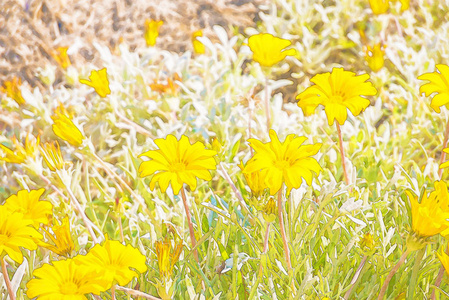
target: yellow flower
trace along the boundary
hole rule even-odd
[[[167,279],[171,277],[173,272],[174,266],[178,260],[183,248],[181,243],[176,243],[173,249],[169,240],[165,239],[164,241],[156,241],[155,245],[155,249],[158,261],[159,271],[162,278]]]
[[[347,120],[347,107],[355,117],[371,104],[369,100],[360,96],[374,95],[378,92],[371,82],[365,82],[371,77],[367,74],[357,76],[355,73],[343,70],[343,68],[334,68],[331,73],[327,72],[322,74],[315,75],[310,81],[316,84],[309,87],[297,96],[298,101],[298,105],[303,111],[305,115],[311,115],[319,104],[324,105],[329,125],[333,124],[335,119],[341,125]]]
[[[81,146],[84,138],[83,134],[81,132],[73,122],[72,120],[67,117],[67,115],[57,112],[51,117],[54,122],[52,126],[53,132],[59,137],[70,144],[76,147]]]
[[[384,64],[384,60],[385,48],[382,44],[378,43],[373,47],[368,46],[366,49],[365,54],[365,60],[367,61],[368,65],[372,71],[377,72],[382,68]]]
[[[52,143],[48,142],[43,145],[41,145],[39,149],[41,154],[43,157],[49,169],[52,171],[60,170],[64,168],[64,162],[60,149],[59,143],[56,141]]]
[[[145,31],[144,36],[147,46],[155,46],[157,37],[159,36],[159,30],[162,25],[163,25],[163,21],[158,21],[147,19],[145,21]]]
[[[1,92],[6,93],[7,96],[12,99],[15,100],[18,105],[22,105],[25,104],[25,100],[22,95],[21,93],[20,86],[22,83],[20,78],[16,77],[15,77],[10,81],[5,81],[0,89]]]
[[[267,144],[255,139],[248,139],[249,144],[256,152],[247,164],[243,172],[250,173],[260,170],[266,170],[265,177],[265,183],[270,190],[270,194],[273,195],[281,189],[283,182],[287,187],[287,194],[293,188],[299,188],[302,182],[303,177],[309,186],[312,183],[313,173],[317,174],[321,171],[321,167],[315,159],[311,157],[317,153],[321,147],[321,143],[309,145],[302,145],[307,138],[305,137],[299,137],[293,134],[288,135],[283,143],[280,142],[276,132],[271,129],[269,133],[271,140]]]
[[[195,53],[200,54],[204,54],[205,52],[205,46],[201,42],[197,40],[197,37],[201,37],[203,36],[203,32],[202,30],[198,30],[192,33],[192,42],[194,49]]]
[[[6,199],[4,206],[11,212],[17,212],[22,214],[24,219],[32,222],[34,227],[39,228],[40,223],[45,224],[49,224],[49,216],[51,216],[53,207],[49,201],[40,201],[39,199],[46,190],[42,188],[38,190],[32,190],[28,192],[27,190],[22,190],[18,191],[17,195],[12,195]]]
[[[153,142],[160,148],[157,150],[153,150],[140,154],[139,156],[147,156],[153,160],[144,162],[139,166],[140,178],[154,174],[150,183],[150,189],[153,190],[157,181],[163,193],[165,192],[170,182],[175,195],[177,195],[185,182],[192,190],[196,190],[197,182],[196,177],[208,181],[212,179],[209,169],[216,169],[216,162],[213,157],[217,154],[214,150],[206,150],[204,144],[200,142],[195,142],[192,146],[187,136],[183,135],[179,141],[173,135],[169,135],[164,139],[157,139]]]
[[[387,12],[389,8],[389,0],[369,0],[369,3],[374,14],[379,15],[379,14],[383,14]]]
[[[449,255],[444,252],[442,249],[440,253],[437,253],[438,257],[440,260],[442,264],[448,275],[449,275]]]
[[[129,283],[133,278],[139,275],[130,268],[135,269],[141,273],[145,272],[147,270],[146,261],[146,257],[137,249],[129,245],[123,245],[118,241],[110,240],[106,237],[105,245],[96,244],[89,252],[86,256],[82,256],[75,258],[80,265],[96,267],[104,271],[106,277],[110,283],[109,287],[117,281],[119,285],[123,286]]]
[[[4,157],[0,157],[0,159],[10,163],[17,163],[19,164],[24,162],[28,158],[33,158],[36,156],[37,148],[39,144],[40,140],[39,136],[33,140],[29,139],[28,133],[23,147],[17,140],[15,136],[12,139],[15,146],[15,150],[14,151],[1,144],[0,143],[0,148],[5,152],[6,156]]]
[[[401,4],[401,12],[402,12],[408,9],[410,5],[410,0],[399,0]]]
[[[245,165],[243,165],[243,162],[240,162],[239,167],[242,171],[246,181],[253,195],[253,196],[257,197],[260,196],[267,187],[265,183],[266,172],[268,171],[264,170],[257,170],[253,172],[249,173],[245,172]]]
[[[363,237],[360,241],[360,246],[363,250],[366,246],[366,248],[370,249],[370,250],[374,248],[374,242],[373,235],[372,235],[369,233],[365,233]]]
[[[441,181],[437,181],[434,183],[435,191],[431,192],[429,198],[425,192],[420,203],[418,203],[417,198],[410,191],[406,191],[411,204],[412,226],[413,231],[420,237],[429,237],[440,233],[449,228],[449,204],[449,195],[446,184]]]
[[[53,52],[53,57],[56,61],[63,69],[67,69],[71,64],[71,62],[69,57],[67,54],[68,47],[58,47],[54,53]]]
[[[430,105],[437,113],[440,113],[440,107],[444,105],[449,109],[449,66],[442,64],[437,64],[436,67],[439,72],[427,73],[423,74],[418,77],[419,80],[427,80],[431,82],[424,84],[420,87],[420,93],[425,93],[426,97],[427,97],[434,93],[437,93],[433,98]]]
[[[23,218],[23,214],[16,212],[11,212],[6,206],[0,206],[0,257],[2,257],[5,253],[13,260],[20,264],[23,260],[23,256],[20,247],[31,250],[35,250],[37,246],[35,239],[41,239],[42,235],[31,226],[32,222],[31,220],[27,220]]]
[[[110,288],[109,281],[103,276],[105,271],[99,267],[95,268],[78,265],[74,259],[66,259],[68,260],[54,261],[51,264],[45,264],[41,267],[33,271],[33,276],[37,277],[30,280],[27,284],[27,296],[30,298],[39,297],[36,299],[47,300],[57,299],[68,300],[87,300],[86,294],[92,293],[97,295]]]
[[[38,245],[44,247],[57,254],[62,256],[69,257],[74,250],[75,250],[75,246],[71,236],[70,229],[70,224],[67,216],[63,219],[62,224],[55,224],[51,227],[54,234],[54,237],[47,229],[43,229],[47,237],[52,241],[54,245],[44,242],[39,242]]]
[[[285,39],[279,38],[267,33],[261,33],[256,35],[251,36],[248,40],[248,45],[253,53],[253,60],[259,63],[261,66],[270,67],[277,63],[281,61],[287,56],[293,56],[297,53],[295,49],[284,49],[292,44],[290,41]]]
[[[441,164],[439,167],[440,169],[444,168],[449,167],[449,161],[445,161],[447,162]],[[442,150],[444,151],[442,152],[449,153],[449,148],[446,148]]]
[[[89,76],[89,80],[83,79],[79,79],[80,83],[85,84],[94,88],[97,93],[100,97],[105,97],[111,93],[109,86],[109,82],[106,68],[101,69],[97,71],[98,70],[92,70]]]

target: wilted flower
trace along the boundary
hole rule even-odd
[[[141,273],[145,272],[147,270],[146,261],[146,257],[137,249],[129,245],[123,245],[118,241],[110,240],[106,237],[105,245],[96,244],[89,252],[86,256],[80,256],[76,263],[86,266],[90,266],[93,268],[99,268],[105,271],[105,276],[110,282],[109,287],[116,282],[122,286],[127,284],[135,277],[139,275],[136,272],[130,269],[135,269]]]
[[[84,300],[88,299],[85,295],[90,293],[98,295],[102,292],[110,288],[110,282],[103,276],[105,272],[101,267],[96,267],[81,265],[77,264],[74,259],[66,259],[68,260],[54,261],[51,264],[45,264],[40,268],[34,270],[33,273],[34,278],[27,283],[27,296],[30,298],[38,297],[38,299],[61,299]]]
[[[75,250],[75,246],[71,236],[69,220],[67,216],[63,219],[61,224],[56,223],[52,227],[53,235],[47,229],[43,229],[45,232],[47,237],[52,241],[54,245],[44,242],[39,242],[38,245],[44,247],[53,252],[57,254],[62,256],[69,257],[74,250]]]
[[[63,69],[67,69],[71,64],[70,58],[69,57],[67,53],[68,47],[58,47],[54,53],[53,52],[53,57],[56,61]]]
[[[52,171],[60,170],[64,168],[64,162],[60,149],[59,143],[56,141],[52,143],[48,142],[43,145],[41,145],[39,149],[41,154],[43,157],[49,169]]]
[[[270,197],[267,202],[263,209],[263,216],[266,222],[273,222],[276,218],[277,209],[276,202],[273,197]]]
[[[53,132],[59,137],[73,146],[77,147],[81,146],[83,141],[84,137],[82,133],[68,116],[59,112],[55,112],[57,113],[51,117],[54,122],[52,126]]]
[[[11,212],[6,206],[0,206],[0,257],[2,257],[5,253],[13,260],[20,264],[23,262],[23,256],[20,248],[26,248],[24,249],[34,250],[37,248],[36,239],[41,239],[42,235],[34,228],[30,226],[33,222],[30,220],[24,219],[22,214],[18,212]]]
[[[419,204],[416,197],[408,191],[405,192],[408,196],[411,204],[412,224],[412,230],[420,237],[429,237],[440,233],[449,228],[449,195],[446,183],[439,181],[434,182],[435,191],[431,192],[429,198],[425,192],[420,203]]]
[[[18,105],[22,105],[25,103],[25,99],[23,97],[20,88],[21,83],[22,85],[21,79],[17,77],[12,77],[14,78],[10,81],[5,81],[0,89],[1,92],[6,93],[7,96],[14,100],[15,100]]]
[[[261,170],[266,170],[265,177],[265,183],[270,190],[270,194],[273,195],[281,189],[283,182],[287,187],[287,194],[293,188],[299,188],[303,178],[309,186],[312,183],[313,173],[317,174],[322,170],[316,159],[311,157],[317,153],[321,147],[321,143],[309,145],[301,145],[308,139],[305,137],[299,137],[294,134],[288,135],[283,143],[280,142],[276,132],[270,129],[269,134],[271,141],[267,143],[263,143],[256,139],[249,139],[250,146],[254,149],[256,153],[248,162],[243,172],[250,173]]]
[[[389,0],[369,0],[369,3],[373,13],[377,15],[382,14],[387,12],[389,8]]]
[[[179,141],[173,135],[169,135],[164,139],[157,139],[153,142],[160,148],[157,150],[153,150],[140,154],[139,156],[146,156],[152,159],[141,164],[139,168],[140,178],[154,174],[150,183],[150,189],[153,190],[157,181],[163,193],[165,192],[171,182],[171,184],[174,194],[178,194],[184,183],[190,186],[192,190],[196,190],[197,182],[196,177],[208,181],[212,179],[209,169],[216,169],[216,162],[213,157],[217,152],[205,149],[204,143],[196,142],[192,145],[187,136],[183,135]]]
[[[201,37],[203,36],[203,32],[202,30],[198,30],[192,33],[192,42],[195,53],[200,54],[204,54],[205,52],[205,48],[204,44],[197,40],[197,37]]]
[[[239,167],[242,171],[246,181],[253,195],[253,196],[257,197],[261,195],[263,191],[268,187],[265,183],[265,179],[267,171],[268,170],[257,170],[251,173],[245,172],[245,165],[243,165],[243,162],[240,162]]]
[[[360,96],[374,95],[378,92],[371,82],[365,82],[371,77],[367,74],[357,76],[355,73],[343,70],[343,68],[334,68],[331,73],[328,72],[316,75],[309,80],[316,84],[309,87],[297,96],[298,101],[298,105],[303,111],[305,115],[311,115],[319,104],[324,105],[329,125],[333,124],[335,119],[341,125],[347,120],[347,109],[349,109],[355,117],[371,104],[369,100]]]
[[[4,157],[0,157],[0,161],[1,160],[11,163],[17,163],[19,164],[24,162],[28,158],[33,158],[35,157],[40,140],[39,136],[33,140],[30,139],[28,133],[23,147],[17,140],[15,136],[13,136],[12,140],[15,146],[14,151],[1,144],[0,143],[0,148],[5,152],[6,156]]]
[[[424,93],[427,97],[434,93],[437,93],[433,98],[430,105],[437,113],[440,113],[440,107],[444,105],[449,109],[449,66],[442,64],[437,64],[436,67],[438,71],[431,73],[427,73],[423,74],[418,77],[419,80],[427,80],[431,82],[423,84],[420,88],[420,93]]]
[[[145,21],[145,31],[144,36],[147,46],[155,46],[157,37],[159,36],[159,30],[162,25],[163,25],[163,21],[158,21],[147,19]]]
[[[52,213],[53,205],[48,201],[40,201],[39,199],[46,190],[42,188],[38,190],[30,190],[32,191],[22,190],[18,191],[17,195],[12,195],[6,199],[4,206],[12,213],[15,212],[21,213],[23,215],[23,219],[28,220],[32,222],[34,227],[39,228],[40,223],[45,224],[49,224],[49,217]]]
[[[372,71],[376,72],[380,70],[383,67],[384,63],[385,46],[379,43],[375,45],[374,46],[374,47],[367,46],[365,53],[365,60],[367,61],[368,65]]]
[[[261,66],[270,67],[277,63],[281,61],[287,56],[292,56],[296,54],[296,49],[284,49],[292,44],[289,40],[276,37],[268,33],[259,33],[261,34],[254,35],[248,38],[248,45],[253,53],[253,60],[259,63]]]
[[[158,82],[158,80],[155,80],[154,83],[150,84],[149,85],[152,91],[158,92],[163,94],[168,93],[173,94],[171,95],[176,95],[179,88],[179,85],[174,81],[182,81],[181,77],[176,73],[174,73],[173,78],[167,78],[167,84],[163,84]]]
[[[183,248],[181,243],[177,243],[173,248],[169,240],[165,239],[164,241],[156,241],[155,245],[155,249],[158,261],[159,271],[162,278],[167,279],[172,276],[174,266],[178,260]]]
[[[365,247],[371,250],[374,248],[374,240],[373,235],[372,235],[369,233],[365,233],[361,240],[360,241],[360,246],[363,250]]]
[[[85,84],[94,88],[97,93],[100,97],[105,97],[111,93],[109,86],[109,82],[106,68],[101,69],[97,71],[98,70],[92,70],[89,76],[89,80],[83,79],[79,79],[80,83]]]

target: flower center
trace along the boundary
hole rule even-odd
[[[279,160],[275,162],[275,167],[281,170],[283,170],[289,167],[290,165],[290,163],[286,160]]]
[[[329,98],[329,102],[332,103],[340,103],[344,102],[344,94],[342,95],[338,93],[334,95]]]
[[[78,295],[78,285],[73,282],[67,282],[60,286],[60,293],[64,295]]]
[[[170,165],[170,171],[174,173],[181,172],[185,171],[186,167],[186,165],[184,163],[180,162],[175,162]]]

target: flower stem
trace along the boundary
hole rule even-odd
[[[438,287],[439,287],[443,278],[445,271],[445,269],[443,265],[441,265],[437,278],[435,282],[435,286]],[[436,294],[435,296],[436,289],[434,288],[431,295],[431,300],[435,300]],[[446,248],[446,253],[449,253],[449,244]]]
[[[444,135],[443,144],[443,149],[447,147],[447,143],[449,136],[449,117],[448,119]],[[440,159],[440,163],[438,164],[440,165],[444,162],[446,155],[447,154],[443,151],[442,151]],[[441,180],[442,172],[443,174],[443,169],[439,169],[438,174]]]
[[[388,287],[389,283],[399,268],[404,262],[406,258],[410,252],[411,251],[407,250],[401,255],[400,259],[398,262],[388,274],[383,285],[382,285],[378,298],[378,300],[383,300],[385,294]]]
[[[362,270],[365,265],[366,261],[368,257],[369,256],[365,255],[359,265],[356,272],[353,277],[351,281],[351,288],[345,293],[344,298],[346,300],[348,300],[356,284],[356,283],[360,276]]]
[[[116,285],[114,284],[111,288],[111,298],[112,300],[116,300],[115,289]]]
[[[419,273],[421,262],[423,257],[425,253],[426,248],[425,247],[420,250],[419,251],[415,259],[414,266],[412,272],[411,278],[409,282],[409,285],[407,295],[407,300],[412,300],[415,298],[414,291],[417,284],[418,273]]]
[[[269,102],[270,104],[269,100],[268,81],[268,76],[265,76],[265,105],[266,121],[267,133],[269,132],[271,125],[270,127],[271,120]]]
[[[16,300],[16,296],[14,294],[9,277],[7,272],[6,265],[3,255],[0,259],[2,272],[5,283],[8,291],[9,297],[10,300]]]
[[[284,252],[284,254],[286,258],[287,266],[289,273],[292,268],[290,259],[290,255],[289,251],[287,238],[284,225],[283,216],[283,211],[282,192],[282,188],[281,188],[278,193],[278,214],[280,226],[280,230],[283,242]]]
[[[116,287],[116,291],[117,290],[123,291],[130,295],[147,299],[154,300],[161,300],[161,299],[150,295],[140,291],[129,288],[124,287],[117,285]]]
[[[184,187],[181,188],[181,193],[185,210],[188,223],[190,236],[192,245],[192,249],[196,247],[196,240],[194,232],[193,224],[192,223],[190,211],[186,196]],[[199,261],[197,249],[194,249],[194,252],[193,252],[195,259],[199,265]]]
[[[346,168],[345,158],[345,154],[343,145],[343,141],[341,131],[340,125],[339,125],[338,121],[335,121],[336,125],[339,139],[339,146],[340,150],[341,158],[344,174],[345,181],[346,185],[349,185],[349,179]]]

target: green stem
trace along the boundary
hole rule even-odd
[[[407,249],[402,255],[400,258],[400,260],[398,262],[388,274],[383,285],[382,285],[378,298],[378,300],[383,300],[385,294],[388,287],[389,283],[399,268],[404,262],[406,258],[410,252],[411,251]]]
[[[287,237],[286,234],[283,217],[283,209],[282,192],[282,188],[281,188],[278,193],[278,215],[280,226],[280,231],[282,238],[283,242],[284,254],[286,259],[288,272],[289,272],[289,274],[292,269],[289,250]]]
[[[345,154],[344,150],[343,143],[342,135],[340,126],[338,122],[339,121],[335,121],[337,129],[339,139],[339,143],[341,158],[344,174],[345,181],[346,185],[349,185],[349,179],[346,168],[345,158]]]
[[[198,253],[196,247],[196,240],[194,232],[193,224],[191,219],[191,215],[184,188],[183,186],[181,189],[181,194],[186,213],[187,220],[188,222],[189,230],[192,246],[192,247],[194,250],[194,252],[193,253],[196,261],[199,265],[199,260]]]
[[[8,291],[9,297],[10,300],[16,300],[16,297],[13,291],[10,280],[8,274],[5,261],[3,256],[1,256],[0,259],[1,267],[3,275],[4,280]]]
[[[351,281],[351,288],[345,293],[344,298],[346,300],[348,300],[357,282],[360,277],[362,271],[368,257],[369,256],[365,255],[362,260],[357,269]]]
[[[269,133],[271,120],[270,112],[270,108],[269,104],[270,104],[269,100],[268,81],[268,76],[266,76],[265,79],[265,105],[266,121],[267,133]]]
[[[426,247],[425,247],[418,251],[417,256],[416,256],[412,273],[407,294],[407,300],[411,300],[415,299],[414,291],[416,287],[417,283],[418,276],[422,259],[425,253]]]

